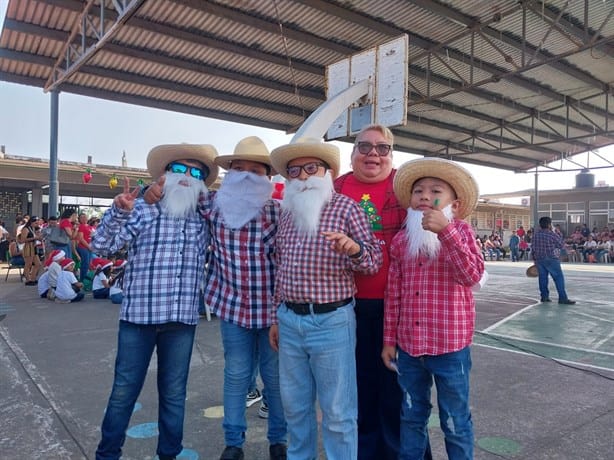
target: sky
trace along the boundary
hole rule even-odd
[[[181,143],[213,144],[221,155],[230,154],[239,140],[252,135],[260,137],[270,149],[290,142],[292,135],[279,131],[144,107],[75,95],[68,93],[59,93],[58,156],[60,160],[81,162],[85,163],[91,154],[93,164],[121,165],[122,153],[126,152],[128,167],[145,168],[147,154],[155,145]],[[6,154],[48,159],[50,147],[50,96],[40,88],[4,82],[0,82],[0,145],[5,145]],[[503,193],[535,188],[535,175],[531,173],[516,173],[460,163],[472,172],[478,183],[481,194]],[[538,178],[539,188],[543,190],[574,188],[576,172],[560,173],[540,173]],[[614,187],[614,168],[590,170],[595,176],[595,183],[602,181]],[[350,169],[351,144],[336,142],[342,152],[341,165],[342,173]],[[394,152],[394,163],[397,167],[404,162],[419,157],[401,152]],[[599,154],[614,163],[614,147],[600,150]],[[0,0],[0,25],[3,23],[8,0]],[[573,159],[586,165],[586,156],[580,155]],[[591,156],[591,161],[594,166],[605,163]],[[567,162],[566,168],[573,167]]]

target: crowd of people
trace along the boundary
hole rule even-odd
[[[74,209],[69,208],[64,211],[59,219],[55,215],[46,220],[37,216],[17,215],[14,236],[0,223],[0,231],[5,237],[8,261],[13,265],[21,268],[26,286],[37,286],[38,296],[60,303],[77,302],[83,299],[86,293],[93,290],[93,298],[108,298],[114,303],[121,303],[122,291],[123,268],[126,262],[115,255],[109,260],[96,257],[90,246],[91,237],[99,221],[97,217],[88,218],[85,213],[78,214]]]
[[[27,282],[38,285],[40,296],[65,298],[59,282],[77,295],[91,289],[93,298],[114,298],[113,280],[120,280],[122,291],[114,379],[102,424],[96,460],[120,459],[127,428],[155,349],[159,404],[157,457],[161,460],[175,459],[182,450],[186,391],[195,332],[204,303],[218,316],[224,353],[223,406],[224,449],[219,460],[243,460],[247,426],[245,410],[258,396],[253,380],[259,371],[267,410],[269,453],[271,460],[318,459],[318,427],[316,403],[320,406],[322,446],[329,460],[432,459],[428,433],[432,385],[437,387],[440,425],[449,459],[473,459],[473,429],[469,399],[470,349],[475,324],[475,302],[472,289],[484,277],[484,246],[465,220],[478,204],[478,185],[470,173],[452,161],[431,158],[409,161],[395,170],[392,164],[394,138],[389,128],[371,124],[356,134],[349,173],[340,175],[340,153],[334,145],[307,137],[269,151],[261,140],[252,136],[238,142],[233,153],[220,155],[212,145],[159,145],[150,151],[146,165],[155,182],[132,190],[128,182],[98,223],[68,211],[46,224],[34,218],[19,231],[32,248],[23,253],[24,263],[41,243],[44,253],[39,267],[30,262]],[[273,198],[275,173],[286,179],[283,197]],[[221,169],[227,170],[218,191],[209,191]],[[519,242],[511,257],[520,258],[520,243],[531,236],[517,233]],[[494,237],[487,240],[501,251],[504,245]]]

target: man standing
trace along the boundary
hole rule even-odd
[[[286,426],[279,388],[278,356],[267,340],[272,322],[272,304],[275,268],[275,242],[280,212],[280,204],[271,198],[273,187],[269,177],[276,173],[272,168],[268,150],[260,139],[252,136],[239,141],[232,155],[219,156],[215,160],[216,164],[228,170],[209,211],[205,211],[205,218],[209,221],[211,233],[211,249],[206,278],[205,301],[219,318],[224,349],[224,430],[226,447],[219,460],[240,460],[244,459],[243,446],[247,429],[246,413],[246,396],[257,364],[264,384],[264,394],[269,408],[268,429],[270,460],[286,460]]]
[[[576,302],[569,299],[565,289],[565,283],[559,257],[564,244],[562,236],[553,231],[550,217],[544,216],[539,219],[539,228],[534,233],[532,241],[531,252],[538,270],[538,279],[541,302],[552,302],[549,296],[548,279],[549,274],[553,278],[558,294],[558,304],[575,304]]]
[[[335,179],[335,190],[357,201],[368,216],[371,227],[383,250],[383,265],[377,273],[370,275],[357,272],[354,276],[357,289],[355,308],[357,328],[356,366],[358,389],[358,460],[397,460],[399,449],[400,412],[402,393],[397,381],[396,374],[385,367],[381,359],[383,339],[384,297],[389,261],[389,248],[393,237],[403,225],[407,212],[399,204],[393,192],[393,181],[396,171],[392,166],[393,134],[388,128],[381,125],[370,125],[363,128],[356,137],[351,157],[352,171]]]
[[[278,262],[275,293],[276,317],[270,331],[271,345],[279,350],[280,388],[290,436],[288,455],[289,460],[318,458],[317,444],[316,396],[322,411],[322,428],[324,449],[328,460],[357,459],[357,400],[355,356],[356,332],[353,297],[355,293],[354,272],[373,274],[380,268],[382,260],[381,249],[371,230],[366,213],[353,200],[333,191],[333,180],[339,172],[339,151],[335,146],[312,139],[303,139],[298,142],[277,148],[270,153],[273,167],[288,180],[282,204],[282,212],[276,242]]]
[[[137,198],[138,188],[129,193],[127,181],[123,193],[116,197],[111,208],[106,212],[92,239],[92,249],[102,255],[110,255],[127,246],[129,255],[124,277],[124,297],[121,308],[114,382],[102,425],[102,437],[96,452],[96,460],[119,459],[129,420],[145,379],[154,347],[157,351],[159,406],[158,424],[159,436],[156,454],[160,460],[174,459],[182,450],[183,428],[187,381],[196,325],[198,321],[199,289],[203,277],[206,253],[209,242],[207,223],[197,212],[199,198],[217,178],[218,168],[214,162],[217,152],[213,146],[180,144],[158,146],[151,150],[147,159],[148,170],[153,178],[165,177],[164,195],[159,203],[150,205]]]

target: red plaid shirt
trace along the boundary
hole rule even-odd
[[[205,291],[205,301],[216,315],[223,320],[248,328],[262,328],[270,326],[274,284],[275,264],[274,260],[275,242],[280,212],[279,202],[270,199],[265,205],[261,214],[258,218],[253,219],[241,228],[236,230],[226,229],[219,211],[205,208],[203,216],[210,221],[211,247],[207,269]]]
[[[471,343],[474,330],[475,316],[475,303],[471,287],[480,281],[484,268],[484,263],[471,228],[466,222],[456,219],[439,234],[441,249],[438,258],[433,261],[423,257],[410,260],[407,255],[407,238],[404,230],[400,231],[393,240],[390,253],[391,258],[385,302],[384,337],[384,346],[397,346],[412,356],[439,355],[460,350]]]
[[[293,219],[288,211],[282,212],[276,242],[276,251],[278,263],[278,269],[276,275],[275,306],[284,301],[302,303],[327,303],[341,300],[354,296],[355,290],[353,271],[372,274],[378,271],[382,263],[382,251],[372,231],[366,214],[354,200],[341,194],[334,193],[332,199],[322,210],[318,235],[311,238],[300,236],[294,225]],[[342,232],[363,244],[363,254],[357,258],[350,258],[346,255],[335,252],[320,233],[326,231]]]

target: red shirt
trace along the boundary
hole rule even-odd
[[[410,260],[406,255],[407,241],[405,231],[400,231],[393,240],[390,252],[390,265],[385,302],[384,331],[384,346],[398,346],[412,356],[439,355],[460,350],[471,343],[474,330],[475,316],[475,303],[471,287],[479,282],[484,271],[484,262],[471,228],[466,222],[456,219],[439,234],[441,249],[437,259],[429,259],[422,257]]]
[[[86,223],[87,224],[79,224],[78,231],[79,232],[83,234],[83,237],[85,241],[86,241],[88,245],[91,243],[91,234],[93,230],[91,226]],[[83,244],[79,242],[78,247],[85,249],[88,249],[88,246],[84,245]]]
[[[389,249],[393,238],[403,224],[407,213],[399,204],[394,194],[393,187],[393,181],[396,170],[392,170],[391,174],[383,181],[376,183],[364,183],[357,180],[351,172],[337,178],[335,182],[335,188],[338,192],[348,196],[357,202],[363,209],[367,215],[373,231],[381,246],[383,254],[383,261],[382,266],[376,274],[368,275],[356,272],[354,276],[357,289],[356,299],[384,299],[384,294],[389,264]]]

